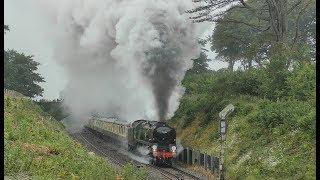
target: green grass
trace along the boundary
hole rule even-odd
[[[316,175],[315,166],[315,120],[315,104],[309,101],[286,100],[272,101],[264,99],[247,96],[239,96],[237,97],[229,97],[228,102],[235,104],[235,110],[228,119],[226,160],[227,176],[228,179],[314,179]],[[214,155],[219,156],[219,120],[215,115],[207,125],[203,125],[207,120],[206,113],[202,109],[194,112],[194,117],[189,125],[184,128],[182,125],[187,115],[180,115],[173,118],[171,122],[178,130],[178,136],[181,140],[183,145],[198,149]]]
[[[316,124],[316,69],[314,64],[304,61],[305,57],[300,56],[301,60],[293,62],[292,69],[283,68],[286,61],[285,56],[279,54],[280,56],[272,56],[269,63],[264,67],[233,71],[221,70],[197,74],[187,73],[181,84],[186,88],[184,96],[180,100],[179,108],[175,113],[173,118],[168,121],[177,129],[177,134],[183,145],[206,152],[219,157],[220,146],[219,137],[219,119],[218,114],[227,104],[231,103],[235,106],[235,110],[227,119],[227,133],[225,158],[227,179],[315,179],[316,175],[315,166]]]
[[[87,150],[79,143],[68,136],[62,124],[55,120],[41,109],[40,107],[30,100],[4,96],[4,140],[5,176],[12,176],[17,178],[23,176],[31,177],[35,179],[114,179],[118,174],[126,179],[145,179],[147,173],[142,170],[138,170],[130,164],[126,165],[122,171],[118,172],[111,167],[102,157],[94,155],[89,155]]]

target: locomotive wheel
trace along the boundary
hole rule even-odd
[[[157,159],[152,159],[151,162],[152,165],[157,166],[158,166],[159,163]]]
[[[166,164],[168,167],[172,167],[172,160],[166,160]]]

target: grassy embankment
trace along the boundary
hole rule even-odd
[[[178,129],[178,136],[184,145],[218,156],[219,156],[219,123],[218,114],[229,102],[235,106],[235,110],[228,119],[226,160],[227,178],[230,179],[315,179],[315,142],[316,144],[315,133],[316,110],[315,103],[316,99],[315,94],[315,71],[309,67],[304,67],[297,72],[293,72],[286,77],[286,95],[276,101],[261,97],[256,90],[261,89],[264,83],[260,81],[258,75],[245,72],[223,73],[211,73],[199,75],[191,75],[186,77],[184,81],[187,90],[175,115],[171,120],[170,123]],[[257,96],[253,96],[253,91],[256,91]]]
[[[113,169],[102,157],[94,155],[90,155],[84,146],[69,137],[62,124],[58,122],[46,113],[42,111],[40,107],[30,100],[21,98],[17,98],[6,96],[4,98],[4,137],[5,149],[4,154],[5,176],[12,176],[15,178],[30,177],[38,179],[55,179],[59,178],[66,179],[115,179],[118,175],[126,179],[144,179],[147,172],[138,170],[128,164],[120,173]]]

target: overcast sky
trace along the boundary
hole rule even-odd
[[[38,7],[30,0],[4,0],[4,23],[10,27],[10,32],[4,35],[4,45],[5,49],[14,49],[27,55],[34,55],[34,60],[41,63],[38,72],[44,77],[46,82],[40,84],[44,89],[44,99],[55,99],[59,97],[59,93],[64,87],[67,81],[64,74],[63,68],[58,65],[54,60],[53,54],[54,40],[52,34],[52,25],[48,22],[44,14],[39,7]],[[227,66],[227,63],[222,62],[215,60],[215,53],[210,51],[206,53],[212,61],[209,64],[210,69],[214,69],[216,70]],[[212,34],[213,26],[206,31],[205,35]],[[207,44],[206,49],[210,50],[209,44]]]
[[[4,0],[4,23],[9,26],[10,32],[6,33],[4,37],[4,45],[5,49],[14,49],[27,55],[34,55],[34,60],[40,63],[38,72],[44,77],[46,82],[40,84],[44,89],[44,98],[49,99],[54,99],[59,97],[59,92],[64,88],[66,81],[63,69],[57,65],[53,58],[53,48],[54,42],[50,35],[53,31],[49,28],[53,26],[49,24],[43,14],[36,8],[38,7],[33,7],[34,3],[32,3],[28,0]]]

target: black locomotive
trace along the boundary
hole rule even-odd
[[[122,122],[114,118],[110,118],[92,117],[86,127],[98,132],[106,136],[111,137],[124,143],[126,147],[130,151],[135,151],[139,146],[147,147],[149,154],[151,158],[151,163],[158,165],[165,165],[172,166],[172,160],[176,155],[176,131],[163,122],[152,121],[142,120],[137,120],[131,123]]]

